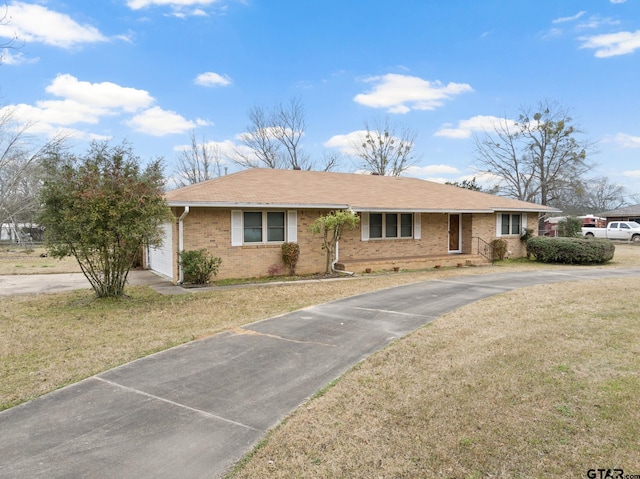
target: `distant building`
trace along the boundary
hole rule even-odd
[[[553,217],[549,217],[544,220],[544,235],[547,236],[554,237],[558,236],[558,223],[566,219],[568,216],[557,216]],[[585,227],[606,227],[606,218],[600,216],[588,215],[584,216],[577,216],[577,218],[582,220],[582,225]]]
[[[640,204],[636,205],[600,213],[600,216],[606,217],[607,223],[614,221],[635,221],[640,223]]]

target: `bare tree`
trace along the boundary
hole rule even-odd
[[[229,159],[243,167],[287,168],[296,169],[331,171],[342,158],[338,155],[325,154],[321,161],[312,161],[308,154],[304,151],[302,141],[305,134],[306,122],[304,107],[300,98],[295,97],[285,104],[277,104],[270,111],[258,106],[252,108],[249,112],[250,123],[247,127],[245,132],[240,135],[240,140],[244,149],[236,149]]]
[[[15,109],[6,107],[0,110],[0,223],[11,221],[24,220],[33,215],[38,207],[38,192],[40,184],[40,169],[42,160],[48,152],[61,150],[68,136],[63,133],[52,138],[42,144],[38,144],[37,139],[29,134],[29,129],[33,127],[34,123],[30,122],[21,123],[15,119]]]
[[[589,181],[587,192],[587,200],[586,205],[589,210],[594,213],[614,210],[629,205],[625,199],[626,190],[622,185],[611,183],[608,178],[604,177]]]
[[[342,152],[338,151],[333,151],[325,150],[323,153],[322,163],[319,166],[319,170],[325,172],[332,171],[345,161],[345,156]]]
[[[526,201],[534,201],[536,194],[535,177],[531,172],[531,167],[519,151],[519,134],[515,122],[504,117],[494,128],[493,134],[487,133],[482,137],[475,136],[476,151],[482,169],[500,178],[500,193],[518,199]]]
[[[476,154],[480,169],[497,176],[501,179],[500,189],[502,193],[514,198],[526,201],[535,201],[545,205],[555,206],[584,176],[592,166],[587,160],[587,154],[593,147],[589,141],[579,138],[581,131],[575,126],[567,109],[552,102],[544,101],[539,104],[537,110],[523,109],[517,121],[504,118],[494,130],[475,137]]]
[[[231,160],[243,167],[248,168],[260,167],[273,168],[280,168],[283,164],[281,152],[281,144],[274,131],[273,124],[273,119],[271,115],[261,107],[256,106],[251,109],[248,114],[250,123],[245,132],[241,134],[240,139],[243,145],[248,149],[248,153],[236,150]]]
[[[216,145],[206,142],[204,136],[199,144],[193,131],[190,137],[191,143],[190,148],[183,150],[178,153],[176,166],[173,179],[177,187],[182,187],[211,179],[222,175],[222,161],[219,149]]]
[[[0,44],[0,64],[4,59],[5,51],[8,49],[16,48],[15,45],[19,37],[15,36],[14,37]],[[4,11],[0,19],[0,26],[10,24],[8,13],[8,6],[5,2]]]
[[[364,138],[353,144],[355,154],[363,163],[363,168],[373,174],[399,176],[416,161],[413,152],[416,137],[416,133],[406,128],[402,127],[400,131],[396,134],[396,127],[390,124],[387,117],[383,122],[377,121],[372,130],[366,122]]]
[[[272,116],[272,124],[276,138],[284,148],[284,162],[287,167],[294,169],[310,169],[309,158],[302,150],[301,140],[304,135],[306,125],[303,105],[299,98],[292,98],[288,105],[279,104],[274,110]]]

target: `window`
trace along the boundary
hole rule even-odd
[[[385,217],[386,222],[385,233],[386,238],[393,238],[398,236],[398,218],[396,214],[386,214]]]
[[[285,242],[285,212],[243,212],[243,235],[244,243],[261,243],[265,237],[267,242]]]
[[[267,212],[267,241],[270,242],[274,241],[277,242],[285,242],[285,225],[284,212]]]
[[[262,242],[262,212],[244,212],[244,242]]]
[[[413,234],[413,214],[397,213],[369,213],[369,239],[398,238],[412,238]]]
[[[401,218],[400,235],[402,237],[412,237],[413,231],[413,214],[409,213],[410,214],[400,214]]]
[[[369,221],[369,238],[382,238],[383,236],[382,231],[383,233],[383,215],[379,213],[371,213]]]
[[[521,235],[521,214],[501,214],[501,235],[505,236],[508,235]]]

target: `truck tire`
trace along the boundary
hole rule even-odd
[[[585,234],[585,238],[594,238],[594,234],[590,232]]]
[[[632,236],[631,241],[635,243],[640,243],[640,235],[637,234]]]

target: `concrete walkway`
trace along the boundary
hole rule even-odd
[[[316,306],[258,322],[150,356],[108,371],[0,413],[0,478],[197,478],[220,477],[287,415],[319,390],[367,356],[451,310],[498,293],[536,284],[603,278],[640,277],[640,268],[569,268],[561,270],[479,275],[431,281],[388,289]]]
[[[91,289],[90,285],[83,273],[63,273],[57,274],[11,275],[0,275],[0,296],[20,294],[54,293],[82,289]],[[134,270],[129,273],[128,284],[133,285],[146,285],[163,294],[180,294],[191,291],[174,285],[167,279],[161,277],[148,270]]]

